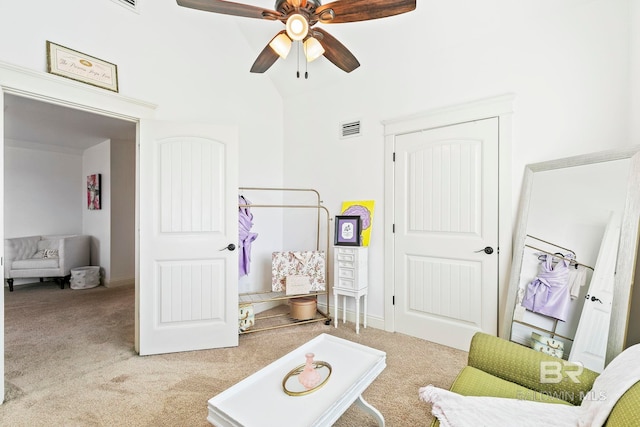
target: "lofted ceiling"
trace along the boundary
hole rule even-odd
[[[323,56],[307,65],[303,53],[297,51],[295,44],[286,59],[278,59],[272,67],[263,74],[249,73],[251,66],[262,50],[276,34],[285,28],[280,22],[246,18],[200,11],[193,13],[203,13],[214,27],[216,22],[235,21],[248,46],[246,57],[246,79],[270,80],[283,98],[312,90],[331,88],[338,84],[347,84],[373,69],[385,66],[385,56],[390,55],[388,46],[400,46],[407,34],[397,30],[416,25],[418,7],[416,11],[396,16],[360,22],[327,25],[318,23],[317,26],[328,32],[348,48],[360,62],[361,66],[350,73],[343,72]],[[60,151],[78,152],[109,139],[136,139],[136,123],[13,95],[5,95],[4,104],[4,130],[5,144],[12,145],[28,143],[42,148]],[[247,0],[246,3],[271,8],[276,0]],[[300,78],[296,77],[296,71],[300,71]],[[305,80],[305,71],[309,72]]]

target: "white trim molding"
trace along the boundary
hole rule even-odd
[[[396,136],[409,133],[489,118],[497,117],[499,121],[499,243],[498,257],[499,262],[498,305],[498,331],[501,330],[502,313],[505,305],[505,294],[508,287],[509,272],[512,247],[511,231],[512,225],[511,198],[512,200],[511,176],[512,116],[514,112],[515,95],[507,94],[431,110],[408,116],[383,121],[385,138],[385,162],[384,215],[385,219],[384,230],[384,260],[385,268],[384,279],[385,287],[384,318],[385,330],[395,332],[393,296],[395,292],[394,285],[394,241],[392,227],[394,223],[394,169],[393,156]]]
[[[4,95],[10,94],[107,116],[135,122],[139,129],[141,120],[154,118],[157,106],[151,103],[127,97],[123,95],[50,74],[26,68],[0,61],[0,109],[3,113],[0,117],[0,165],[2,164],[5,143],[4,139]],[[0,354],[4,355],[4,291],[0,295]],[[0,223],[3,218],[2,211],[4,205],[3,180],[3,168],[0,168],[0,198],[2,206],[0,206]],[[136,282],[138,278],[138,236],[136,236]],[[138,296],[136,291],[136,344],[138,340],[138,323],[137,314]],[[0,360],[0,378],[4,378],[4,356]],[[136,196],[136,230],[139,224],[138,211],[138,196]],[[5,396],[4,380],[0,384],[0,396]],[[140,177],[136,176],[136,194],[139,193],[138,182]],[[4,240],[4,233],[0,230],[0,241]],[[0,397],[1,404],[4,397]]]
[[[0,87],[3,93],[35,99],[46,102],[131,121],[135,121],[139,118],[152,118],[158,105],[129,97],[72,80],[46,73],[37,71],[0,61]]]

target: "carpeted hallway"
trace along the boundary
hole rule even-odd
[[[61,289],[53,283],[37,283],[18,287],[11,293],[5,287],[5,403],[0,406],[0,426],[207,426],[207,400],[247,376],[321,333],[328,333],[373,347],[387,352],[387,368],[362,396],[383,413],[388,426],[426,426],[431,422],[430,407],[418,399],[418,388],[430,383],[448,388],[466,361],[467,353],[411,337],[368,328],[356,336],[353,324],[340,325],[338,329],[318,323],[243,335],[237,348],[231,348],[141,357],[134,352],[134,290],[132,286],[113,288],[100,287],[83,290]],[[375,422],[356,407],[351,407],[335,426],[374,426]]]

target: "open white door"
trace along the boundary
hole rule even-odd
[[[142,355],[234,346],[238,345],[237,305],[238,297],[238,264],[237,251],[225,249],[238,243],[237,177],[238,173],[237,144],[237,132],[236,128],[202,124],[181,124],[141,120],[139,130],[139,272],[137,286],[138,351]]]
[[[5,394],[5,389],[4,346],[4,282],[4,243],[3,243],[0,252],[0,256],[2,260],[1,267],[3,274],[2,280],[3,286],[3,292],[0,293],[0,331],[3,331],[0,335],[0,349],[2,356],[0,359],[0,383],[0,404],[4,402]],[[4,165],[4,114],[5,113],[0,113],[0,165]],[[0,242],[5,242],[4,241],[4,209],[0,209],[0,233]],[[4,201],[4,166],[2,166],[0,176],[0,200]],[[4,112],[4,93],[0,90],[0,111]]]
[[[617,255],[620,238],[621,226],[621,215],[613,212],[606,227],[584,304],[571,350],[569,361],[582,363],[586,367],[596,372],[602,372],[605,366],[608,334],[610,324],[617,262]]]

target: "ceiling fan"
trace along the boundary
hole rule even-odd
[[[221,0],[177,0],[178,5],[185,7],[216,13],[259,19],[280,21],[285,25],[285,29],[281,31],[272,39],[258,56],[250,71],[254,73],[263,73],[269,69],[279,57],[286,58],[294,41],[301,41],[308,63],[323,55],[336,66],[348,73],[359,67],[360,64],[354,55],[339,41],[321,28],[313,28],[316,23],[327,24],[344,23],[377,19],[409,12],[416,8],[416,0],[338,0],[322,5],[320,0],[275,0],[275,11],[255,6]]]

